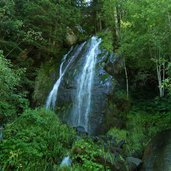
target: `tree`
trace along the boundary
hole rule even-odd
[[[2,37],[0,39],[2,44],[6,43],[4,49],[5,57],[15,46],[15,50],[19,53],[28,48],[28,53],[31,53],[30,48],[33,53],[34,50],[39,51],[38,55],[44,57],[51,56],[55,56],[59,51],[60,47],[63,47],[65,40],[68,27],[74,30],[76,26],[80,24],[80,10],[73,1],[69,0],[64,1],[62,0],[58,1],[58,0],[52,1],[54,0],[32,0],[28,1],[10,0],[0,2],[0,9],[1,23],[0,21],[1,27],[0,32]],[[10,55],[14,56],[15,52]],[[9,42],[12,44],[9,47]]]
[[[22,112],[24,108],[26,108],[28,103],[26,99],[25,100],[24,95],[22,91],[17,89],[19,85],[23,71],[22,69],[18,70],[16,70],[12,69],[12,65],[9,61],[4,58],[2,51],[0,51],[0,93],[0,124],[2,124],[2,120],[4,122],[9,121],[17,116],[17,112]]]
[[[162,86],[164,80],[166,76],[167,61],[169,60],[170,50],[168,50],[170,46],[170,41],[171,36],[170,31],[170,23],[168,19],[169,12],[171,8],[169,1],[163,1],[147,0],[138,2],[134,0],[128,0],[125,4],[126,15],[122,18],[121,25],[121,41],[120,52],[124,53],[124,55],[128,57],[128,60],[134,62],[139,70],[147,70],[153,74],[155,67],[156,69],[160,98],[164,96],[164,86]],[[154,61],[154,66],[151,61]],[[132,67],[134,65],[129,65]],[[159,7],[161,10],[159,11]]]

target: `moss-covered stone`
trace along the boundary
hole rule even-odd
[[[59,66],[55,65],[54,65],[53,61],[50,61],[50,62],[43,64],[42,64],[40,68],[37,72],[37,76],[35,82],[35,86],[33,96],[34,102],[36,106],[40,106],[44,105],[47,97],[52,87],[58,76],[57,72],[56,71]]]

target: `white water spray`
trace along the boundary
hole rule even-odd
[[[90,47],[88,50],[88,51],[84,57],[85,58],[85,62],[82,70],[77,81],[77,88],[75,101],[72,113],[72,124],[75,126],[79,126],[84,127],[85,131],[88,132],[89,132],[89,116],[91,107],[92,93],[92,86],[93,86],[95,70],[96,62],[97,55],[99,54],[99,44],[101,43],[101,39],[95,38],[97,37],[92,37]]]
[[[64,69],[63,70],[63,66],[66,61],[68,55],[69,55],[73,48],[71,48],[69,52],[63,57],[63,60],[60,66],[59,77],[53,87],[50,93],[49,94],[49,95],[46,102],[46,109],[49,109],[51,106],[54,111],[56,103],[58,92],[58,90],[61,83],[63,77],[71,63],[74,61],[75,57],[77,57],[79,53],[83,47],[85,43],[82,43],[77,49],[77,50],[70,59],[68,63]]]

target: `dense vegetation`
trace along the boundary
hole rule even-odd
[[[124,170],[128,169],[126,161],[123,156],[129,156],[133,155],[141,158],[145,146],[155,134],[163,130],[171,128],[171,39],[171,5],[170,0],[92,0],[89,5],[83,0],[31,0],[27,1],[13,0],[0,0],[0,124],[3,135],[0,146],[0,170],[59,170],[60,162],[67,154],[72,156],[73,164],[71,170],[103,170],[119,169],[124,164]],[[111,142],[107,142],[107,148],[102,147],[106,140],[95,141],[90,138],[78,137],[73,129],[63,124],[53,112],[38,108],[44,106],[45,101],[47,94],[47,90],[43,89],[43,94],[39,94],[39,86],[41,83],[46,84],[46,89],[51,89],[45,73],[45,69],[48,73],[51,65],[59,67],[62,56],[66,53],[71,46],[84,40],[88,39],[91,35],[96,35],[102,37],[103,41],[101,46],[111,52],[115,52],[124,62],[125,88],[124,98],[129,104],[129,110],[120,114],[124,119],[124,126],[117,128],[113,125],[111,129],[106,133],[106,136],[116,138],[117,144],[122,140],[126,141],[124,149],[113,160]],[[115,110],[112,105],[111,110]]]

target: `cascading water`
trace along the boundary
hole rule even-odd
[[[69,61],[64,69],[63,68],[64,63],[65,63],[68,56],[72,50],[74,48],[71,48],[69,52],[65,55],[64,54],[63,60],[60,66],[59,77],[55,84],[54,85],[50,93],[49,94],[49,95],[46,102],[46,109],[50,108],[51,106],[54,111],[56,103],[58,92],[58,90],[61,83],[63,77],[67,70],[70,65],[78,55],[81,50],[83,47],[85,43],[82,43],[77,49],[76,51],[71,57]]]
[[[59,77],[55,84],[54,84],[53,88],[50,93],[47,99],[46,104],[46,109],[50,108],[51,104],[53,109],[55,108],[55,106],[56,100],[59,86],[61,82],[62,78],[64,74],[62,71],[63,65],[66,60],[66,58],[68,54],[67,53],[64,57],[62,62],[60,66]]]
[[[99,54],[99,44],[101,43],[101,39],[95,38],[97,37],[93,37],[91,38],[90,47],[84,57],[85,58],[85,62],[81,72],[77,80],[77,88],[75,96],[75,101],[73,107],[71,119],[72,125],[76,126],[80,126],[84,128],[86,132],[89,132],[89,115],[91,111],[91,103],[92,89],[94,78],[96,62],[97,55]]]
[[[81,45],[70,50],[64,57],[60,66],[59,78],[58,79],[54,85],[53,88],[49,94],[49,95],[46,102],[46,107],[47,109],[51,107],[52,107],[53,111],[55,109],[56,103],[58,97],[58,93],[59,89],[61,90],[59,94],[60,100],[62,95],[64,97],[62,98],[70,98],[72,106],[68,111],[66,115],[63,119],[73,126],[76,127],[82,127],[86,132],[90,133],[91,131],[91,124],[89,121],[91,116],[92,108],[92,103],[94,102],[92,94],[92,89],[93,89],[95,73],[96,69],[97,57],[101,52],[99,48],[100,42],[101,44],[101,39],[94,36],[93,36],[90,41],[82,43]],[[65,97],[65,92],[66,94],[71,87],[73,90],[69,96]],[[69,69],[73,67],[71,66],[76,66],[78,67],[73,70]],[[67,80],[72,80],[69,85]],[[66,88],[63,92],[62,88]],[[72,75],[72,79],[70,76],[68,75]],[[64,82],[61,81],[64,79]],[[62,85],[61,88],[59,87]],[[72,74],[69,73],[71,72]]]

